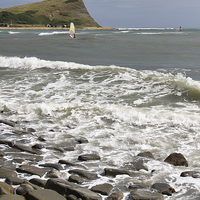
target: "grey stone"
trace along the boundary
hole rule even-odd
[[[0,196],[0,200],[24,200],[26,199],[22,196],[13,194],[8,194]]]
[[[68,181],[73,182],[78,184],[82,184],[84,181],[84,179],[79,176],[73,175],[71,175],[68,179]]]
[[[14,171],[4,168],[0,168],[0,178],[14,177],[17,177],[17,173]]]
[[[124,195],[122,191],[117,191],[119,192],[114,192],[109,195],[107,199],[108,200],[119,200],[123,199]]]
[[[180,153],[173,153],[171,154],[163,161],[166,162],[175,166],[184,166],[188,167],[188,163],[184,156]]]
[[[16,189],[16,193],[19,195],[22,195],[27,194],[30,190],[34,190],[34,189],[31,185],[27,184],[22,184]]]
[[[87,171],[86,170],[75,169],[67,171],[70,173],[74,173],[79,175],[80,176],[91,180],[96,179],[98,178],[96,173]]]
[[[100,156],[96,154],[82,154],[84,155],[80,155],[78,158],[78,160],[83,161],[96,160],[100,160]]]
[[[18,172],[22,173],[26,173],[34,175],[39,175],[40,177],[44,175],[46,172],[44,169],[29,165],[23,165],[19,166],[16,170]]]
[[[23,183],[24,183],[25,179],[21,179],[17,177],[7,177],[5,180],[6,183],[10,185],[19,185]]]
[[[99,193],[103,195],[109,195],[110,191],[114,188],[113,187],[111,184],[105,183],[106,184],[102,184],[94,186],[90,189],[93,191]]]
[[[131,191],[129,195],[129,198],[126,199],[130,200],[164,200],[164,196],[160,193],[155,193],[148,191],[141,190],[137,190],[135,191]]]
[[[131,175],[131,173],[127,170],[119,169],[109,168],[105,168],[104,171],[106,176],[110,176],[115,177],[116,175],[120,175],[124,174]]]
[[[53,163],[46,163],[44,164],[40,164],[39,166],[51,168],[54,168],[59,171],[64,169],[63,168],[60,164],[55,163],[57,164]]]
[[[47,181],[48,180],[46,180],[35,178],[31,179],[28,181],[33,184],[37,185],[41,187],[44,187]]]

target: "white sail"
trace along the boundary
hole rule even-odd
[[[73,22],[70,23],[70,27],[69,31],[70,37],[75,38],[75,27]]]

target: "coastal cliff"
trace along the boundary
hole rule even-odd
[[[72,20],[76,25],[76,27],[100,27],[100,25],[91,17],[84,4],[83,0],[45,0],[39,2],[12,7],[0,9],[0,23],[5,24],[9,24],[9,26],[21,26],[19,25],[28,26],[43,26],[48,24],[51,26],[69,26],[69,24]]]

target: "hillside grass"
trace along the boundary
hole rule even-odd
[[[93,19],[88,12],[82,0],[44,0],[44,1],[18,6],[2,9],[0,9],[0,23],[18,24],[31,25],[37,25],[54,24],[60,26],[64,25],[68,25],[72,20],[76,26],[83,27],[83,26],[88,27],[101,27]]]

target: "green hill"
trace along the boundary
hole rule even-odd
[[[43,26],[46,24],[51,24],[59,26],[65,25],[69,26],[69,24],[72,20],[75,23],[76,27],[100,27],[100,25],[94,21],[94,20],[90,15],[87,10],[82,0],[42,0],[44,1],[24,5],[0,9],[0,23],[6,23],[16,25],[32,25]]]

